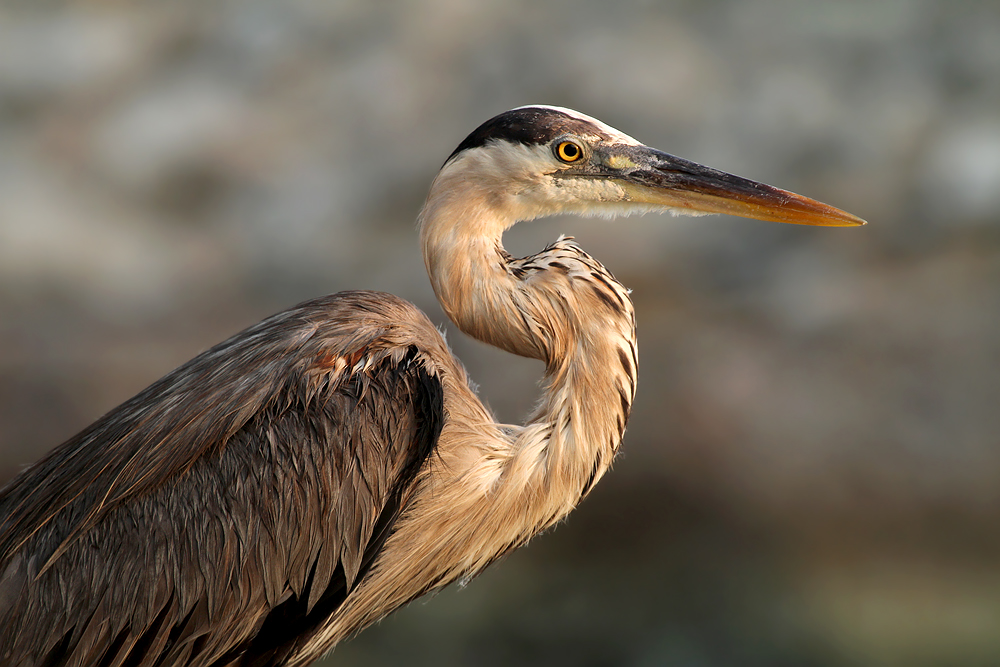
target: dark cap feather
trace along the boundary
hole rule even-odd
[[[521,107],[500,114],[486,121],[464,139],[449,157],[448,161],[463,151],[484,146],[493,141],[503,141],[528,145],[536,145],[545,144],[564,134],[587,134],[609,138],[604,132],[591,122],[560,110],[548,107]]]

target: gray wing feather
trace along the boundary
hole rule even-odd
[[[206,352],[151,386],[51,453],[0,492],[0,663],[17,665],[278,664],[330,616],[373,561],[400,510],[403,494],[436,442],[443,419],[441,384],[414,331],[434,330],[412,306],[388,295],[358,292],[321,298],[274,316]]]

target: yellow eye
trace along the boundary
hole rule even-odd
[[[561,141],[556,148],[556,156],[562,161],[568,163],[576,162],[582,158],[584,154],[582,147],[578,144],[572,141]]]

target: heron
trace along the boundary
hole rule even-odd
[[[545,362],[541,399],[522,425],[497,424],[433,322],[412,304],[384,292],[347,291],[311,300],[268,318],[204,352],[114,409],[19,474],[0,493],[0,664],[16,666],[307,665],[344,639],[425,593],[469,577],[567,516],[606,474],[619,449],[635,395],[638,364],[634,312],[628,290],[599,262],[566,236],[536,254],[516,259],[502,245],[502,234],[515,223],[558,214],[611,217],[653,211],[689,214],[721,213],[778,222],[833,226],[865,225],[862,219],[817,201],[660,152],[589,116],[562,107],[527,106],[502,113],[480,125],[452,152],[434,179],[417,222],[425,267],[443,311],[462,332],[503,350]]]

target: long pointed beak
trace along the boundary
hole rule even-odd
[[[616,172],[613,177],[625,189],[628,199],[635,202],[663,206],[693,213],[718,213],[775,222],[828,226],[857,226],[867,224],[861,218],[807,197],[707,167],[648,147],[617,145],[604,156],[605,165]]]

